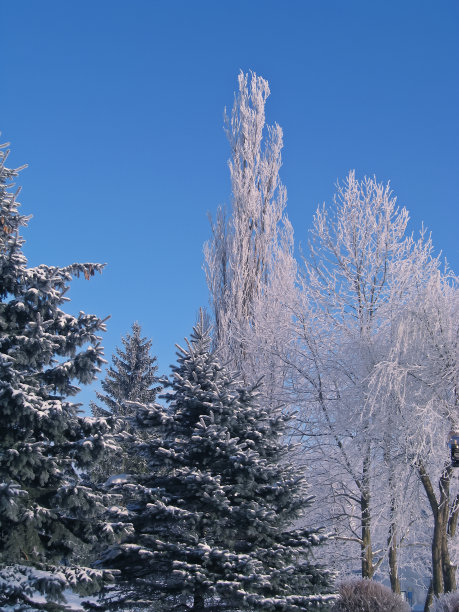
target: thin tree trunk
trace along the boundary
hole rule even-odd
[[[388,556],[389,566],[389,572],[391,588],[394,593],[400,594],[401,592],[398,570],[398,561],[397,557],[398,553],[397,534],[397,527],[392,518],[389,530],[388,544],[389,546]],[[391,508],[391,512],[393,515],[393,505]]]
[[[434,490],[430,479],[422,462],[418,461],[416,467],[430,504],[434,520],[434,527],[431,550],[432,558],[432,585],[433,593],[437,596],[442,593],[444,589],[442,565],[442,530],[446,530],[448,524],[443,524],[443,520],[444,516],[439,503],[436,498]],[[443,489],[440,479],[440,494],[442,495]]]
[[[398,568],[398,536],[396,510],[397,505],[395,492],[394,479],[394,472],[390,455],[390,440],[388,431],[385,437],[384,458],[389,477],[390,505],[390,522],[387,542],[388,546],[388,561],[391,590],[400,595],[401,591]]]
[[[447,592],[456,591],[456,572],[457,566],[453,565],[451,562],[449,554],[447,538],[446,533],[445,533],[442,539],[442,567],[443,577],[444,591]]]
[[[440,504],[439,508],[441,516],[442,529],[441,534],[442,565],[443,583],[444,591],[448,592],[456,590],[456,567],[451,562],[448,547],[448,534],[450,527],[449,521],[450,517],[450,481],[452,473],[452,469],[449,465],[443,472],[440,479]]]
[[[457,495],[451,507],[451,510],[448,518],[447,535],[450,539],[454,538],[456,534],[457,525],[459,510],[459,495]],[[457,589],[456,576],[457,570],[457,566],[450,563],[449,565],[448,574],[444,582],[448,585],[448,591],[453,591]]]
[[[372,578],[374,573],[372,548],[371,539],[371,522],[370,499],[369,472],[369,466],[370,462],[368,454],[364,461],[360,502],[361,512],[361,529],[362,537],[361,550],[362,572],[362,578]]]
[[[362,493],[361,500],[361,513],[362,527],[361,531],[362,535],[361,551],[362,569],[362,578],[367,578],[371,579],[373,576],[372,549],[371,540],[371,529],[369,509],[369,497],[366,493]]]
[[[434,519],[434,530],[432,540],[432,581],[433,591],[436,597],[437,596],[444,592],[442,564],[442,532],[443,528],[442,513],[439,511]]]

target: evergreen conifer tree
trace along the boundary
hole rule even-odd
[[[121,454],[118,449],[116,453],[106,453],[104,459],[97,464],[91,473],[92,479],[98,482],[103,482],[110,476],[126,471],[137,471],[142,469],[143,463],[136,457],[129,457],[126,449],[130,443],[131,437],[124,435],[132,430],[132,417],[135,413],[134,402],[149,404],[155,402],[157,394],[162,387],[158,385],[156,357],[150,355],[152,342],[141,336],[141,325],[135,321],[132,326],[132,334],[128,334],[121,339],[125,350],[116,347],[116,353],[112,358],[112,365],[108,370],[105,378],[101,383],[104,393],[95,392],[101,403],[105,404],[105,409],[92,401],[91,406],[94,416],[99,417],[115,416],[122,421],[121,428],[126,441],[120,441]]]
[[[287,449],[283,441],[286,419],[281,412],[263,409],[257,401],[258,389],[240,390],[236,379],[222,366],[210,349],[211,339],[201,320],[196,326],[186,349],[181,349],[165,398],[169,401],[170,412],[159,406],[138,406],[138,424],[162,432],[162,440],[157,437],[141,442],[138,449],[148,463],[147,472],[116,486],[128,499],[126,514],[135,531],[125,543],[113,547],[105,553],[100,564],[121,569],[120,589],[123,594],[115,606],[164,610],[288,610],[325,609],[332,599],[329,573],[311,562],[311,549],[325,539],[319,533],[292,527],[311,499],[306,495],[304,479],[285,459]]]
[[[116,347],[116,354],[112,358],[113,365],[108,369],[106,376],[101,385],[106,394],[96,392],[98,399],[107,406],[107,410],[92,402],[92,409],[95,416],[107,416],[111,415],[120,417],[133,414],[133,410],[124,402],[155,403],[157,392],[162,388],[156,385],[158,381],[156,374],[157,370],[156,357],[150,357],[152,341],[141,337],[141,325],[136,321],[132,325],[132,334],[128,334],[121,339],[125,350]]]
[[[101,526],[97,520],[104,500],[79,476],[101,453],[105,445],[103,433],[108,429],[107,421],[78,416],[78,405],[70,400],[80,389],[73,383],[87,384],[93,380],[103,360],[99,333],[105,329],[104,322],[96,316],[81,312],[74,317],[60,309],[68,299],[65,294],[73,277],[82,274],[87,279],[104,266],[97,264],[74,264],[62,268],[43,265],[29,269],[23,250],[24,241],[19,232],[29,219],[19,213],[12,181],[20,169],[12,170],[4,167],[8,152],[0,147],[0,608],[18,605],[18,609],[65,609],[64,603],[57,604],[65,587],[96,588],[102,577],[101,572],[71,565],[79,553],[94,542],[97,533],[101,537],[112,528]],[[36,603],[36,592],[44,593],[47,603]]]

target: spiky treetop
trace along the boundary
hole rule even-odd
[[[157,395],[161,388],[158,384],[156,357],[150,357],[152,341],[141,337],[141,325],[135,321],[132,326],[132,335],[128,334],[121,339],[125,350],[116,347],[116,354],[112,358],[113,366],[108,369],[106,377],[102,382],[102,387],[106,394],[96,393],[98,399],[106,405],[108,411],[92,402],[92,409],[95,416],[126,416],[132,412],[126,402],[154,403]]]
[[[136,321],[132,326],[132,335],[128,334],[122,340],[125,351],[117,348],[112,360],[113,364],[107,372],[106,377],[102,382],[102,387],[106,394],[96,392],[98,398],[107,408],[103,408],[92,402],[91,406],[94,416],[101,417],[114,416],[117,420],[117,427],[119,431],[118,448],[113,452],[108,452],[100,462],[94,465],[91,471],[91,478],[94,482],[103,483],[110,477],[120,473],[129,472],[137,472],[145,470],[145,462],[134,453],[129,453],[129,449],[132,445],[133,423],[132,418],[136,411],[134,402],[149,404],[155,402],[157,394],[162,387],[158,384],[156,358],[150,356],[152,341],[141,337],[141,326]],[[137,432],[137,437],[141,436],[141,432]]]

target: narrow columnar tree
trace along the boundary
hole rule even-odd
[[[181,348],[165,398],[171,409],[168,413],[160,406],[138,406],[138,426],[162,430],[162,436],[141,441],[137,450],[147,460],[148,472],[115,484],[115,490],[126,496],[126,518],[135,528],[128,541],[108,550],[101,563],[121,570],[120,592],[123,597],[115,603],[117,607],[153,606],[159,610],[187,609],[198,611],[223,609],[232,610],[288,610],[325,609],[332,599],[329,574],[311,559],[311,550],[325,539],[317,532],[292,526],[310,502],[303,478],[285,459],[287,448],[282,441],[286,420],[280,411],[266,410],[260,405],[257,389],[241,390],[235,378],[220,363],[211,349],[211,337],[200,319],[185,350]]]
[[[20,235],[20,228],[27,225],[28,218],[20,214],[12,182],[18,171],[5,168],[7,153],[4,147],[0,149],[0,607],[34,605],[36,592],[45,593],[48,603],[38,605],[44,609],[54,609],[52,601],[59,600],[64,589],[70,586],[79,589],[97,585],[102,575],[98,571],[72,566],[76,558],[107,530],[98,521],[103,500],[80,476],[81,472],[97,459],[104,447],[103,434],[108,422],[78,416],[78,405],[70,400],[80,389],[75,384],[92,382],[103,360],[99,332],[106,330],[103,321],[96,316],[80,312],[78,316],[69,315],[61,308],[68,299],[65,295],[72,277],[82,274],[88,279],[104,266],[97,264],[73,264],[64,268],[42,265],[29,269],[23,250],[24,241]]]
[[[118,348],[112,358],[112,365],[108,370],[105,378],[102,382],[102,388],[105,393],[95,392],[101,403],[105,404],[105,409],[92,401],[91,406],[94,415],[103,417],[112,416],[117,418],[122,422],[117,424],[124,433],[129,433],[132,427],[131,417],[135,412],[132,402],[149,403],[154,403],[158,392],[162,388],[158,385],[156,357],[150,354],[153,341],[141,336],[141,325],[135,321],[132,326],[132,334],[128,334],[121,339],[125,350]],[[130,444],[127,435],[125,442],[121,441],[120,445],[122,452],[118,449],[115,453],[106,453],[104,458],[91,472],[92,478],[98,482],[105,481],[109,476],[125,471],[141,469],[142,463],[132,457],[129,459],[125,446]]]
[[[264,376],[264,394],[270,403],[275,403],[282,390],[285,374],[282,356],[287,349],[291,315],[290,304],[295,282],[296,266],[293,256],[293,231],[285,212],[286,202],[286,190],[279,178],[283,140],[282,129],[277,125],[265,126],[265,104],[270,92],[268,82],[254,74],[248,75],[241,72],[238,77],[239,88],[230,117],[225,116],[225,127],[231,149],[230,169],[232,192],[230,213],[220,206],[215,220],[211,223],[212,237],[205,247],[205,268],[215,326],[215,339],[223,360],[231,361],[234,367],[241,372],[245,382],[252,383]]]

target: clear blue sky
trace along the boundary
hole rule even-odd
[[[174,345],[189,333],[199,306],[207,304],[207,293],[202,269],[202,244],[210,236],[206,213],[229,199],[228,147],[222,127],[223,107],[231,107],[239,70],[253,70],[268,79],[272,93],[267,105],[267,119],[283,126],[285,139],[282,178],[288,190],[288,213],[293,223],[297,242],[305,241],[316,205],[331,198],[336,180],[355,168],[359,177],[368,174],[390,181],[400,203],[410,210],[414,232],[424,223],[432,231],[434,242],[458,272],[459,112],[459,2],[411,0],[302,0],[168,1],[140,0],[124,1],[0,0],[1,36],[0,127],[2,139],[12,142],[11,165],[30,164],[21,176],[23,212],[35,215],[26,233],[26,253],[31,264],[65,265],[74,261],[108,262],[104,275],[73,283],[70,308],[111,316],[103,342],[108,359],[134,320],[139,320],[146,335],[152,337],[162,372],[174,359]],[[80,394],[85,404],[92,396],[92,390]]]

